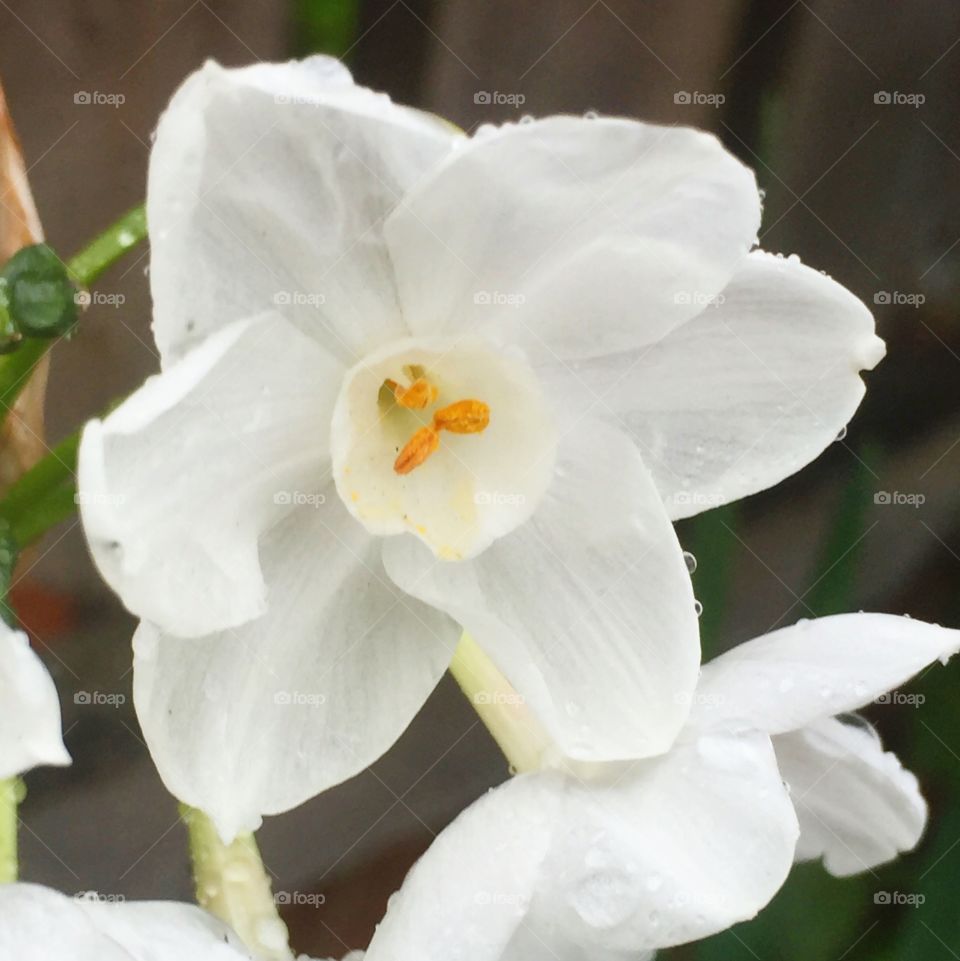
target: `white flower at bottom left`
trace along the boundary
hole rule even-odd
[[[253,957],[229,928],[196,906],[172,902],[139,902],[105,901],[92,896],[70,897],[39,885],[17,883],[0,886],[0,958],[21,961],[248,961]]]
[[[30,647],[27,636],[0,621],[0,779],[11,778],[40,765],[68,765],[71,760],[62,740],[59,701],[54,683],[39,657]]]

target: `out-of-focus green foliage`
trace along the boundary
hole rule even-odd
[[[700,622],[702,658],[705,662],[725,650],[723,641],[724,619],[728,606],[734,558],[737,546],[738,505],[733,504],[711,510],[697,516],[683,525],[680,538],[686,549],[696,557],[697,565],[693,577],[695,594],[702,607]]]
[[[314,53],[324,53],[343,58],[353,44],[358,31],[359,17],[359,3],[355,0],[294,0],[293,9],[294,32],[293,43],[293,53],[299,57]]]

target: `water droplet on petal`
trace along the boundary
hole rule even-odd
[[[695,600],[694,605],[695,612],[698,619],[702,615],[703,611],[703,604],[699,600]]]
[[[688,572],[692,574],[697,570],[697,558],[692,552],[684,551],[683,554],[684,559]]]
[[[839,442],[844,440],[847,435],[847,426],[844,426],[840,431],[837,436],[835,440]]]

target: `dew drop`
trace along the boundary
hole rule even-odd
[[[688,572],[692,574],[697,570],[697,558],[692,552],[684,551],[683,554],[684,559]]]
[[[703,604],[699,600],[695,600],[694,605],[695,612],[698,619],[702,615],[703,611]]]
[[[835,439],[837,442],[842,441],[846,438],[847,434],[847,426],[844,426],[837,435]]]
[[[584,113],[584,119],[597,119],[599,115],[596,110],[589,110]]]

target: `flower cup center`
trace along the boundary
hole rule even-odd
[[[553,421],[534,373],[524,362],[483,343],[451,343],[440,340],[412,339],[384,346],[347,372],[330,427],[333,470],[338,492],[348,510],[374,534],[389,535],[410,531],[423,540],[442,559],[456,560],[475,555],[530,515],[552,476],[555,441]]]

